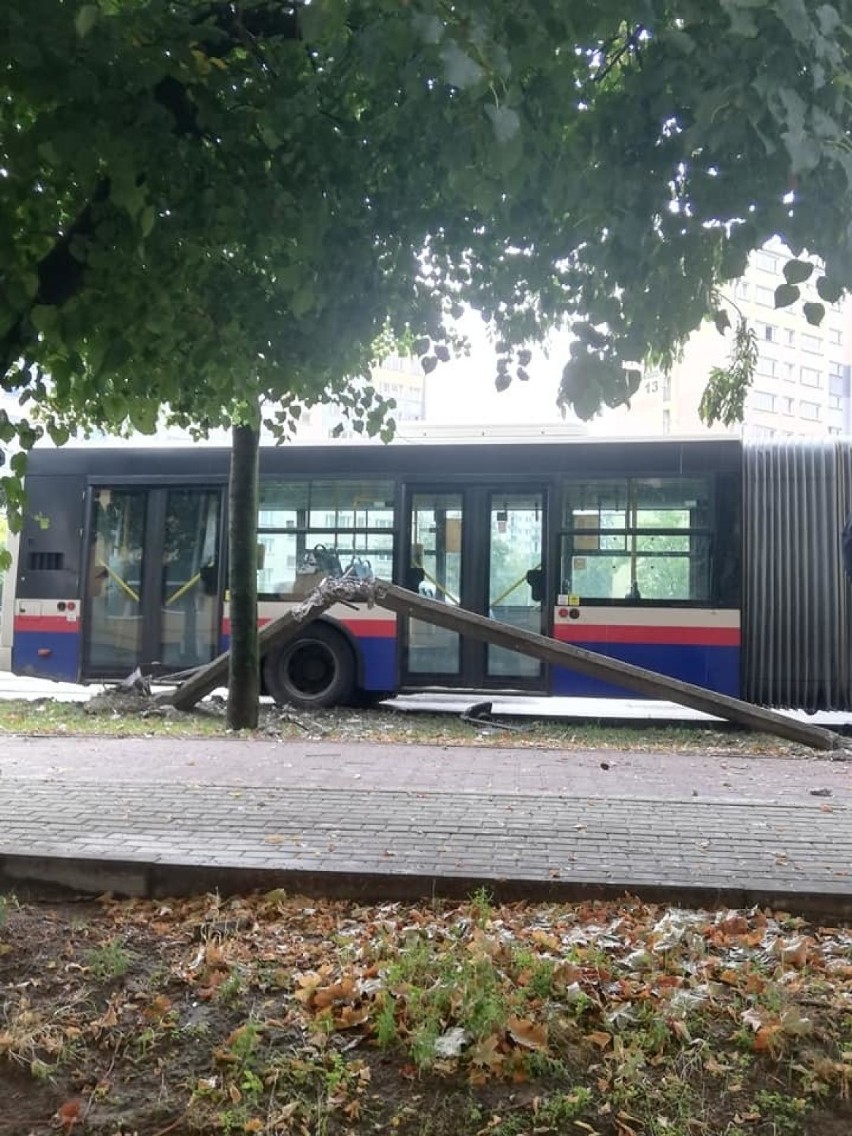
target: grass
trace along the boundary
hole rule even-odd
[[[384,743],[491,746],[525,748],[664,750],[744,753],[811,754],[809,749],[776,738],[724,728],[706,728],[699,726],[660,726],[643,722],[630,727],[526,718],[514,720],[523,730],[511,733],[496,726],[471,725],[455,715],[402,712],[379,706],[368,710],[344,709],[290,713],[268,704],[262,706],[259,736],[274,736],[292,740],[365,741]],[[204,703],[197,712],[168,714],[126,711],[89,713],[83,704],[46,700],[36,701],[12,700],[0,703],[0,734],[35,736],[181,737],[229,737],[220,702]]]

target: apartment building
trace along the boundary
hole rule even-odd
[[[774,290],[783,281],[783,266],[792,255],[777,241],[752,254],[746,274],[726,291],[723,305],[733,325],[743,315],[757,336],[759,356],[741,427],[705,426],[699,415],[699,404],[712,367],[724,365],[731,349],[732,330],[722,337],[711,322],[704,324],[688,341],[681,361],[668,374],[648,372],[629,409],[605,415],[600,424],[608,431],[615,429],[635,435],[700,435],[706,433],[736,433],[751,438],[794,436],[828,436],[852,432],[852,405],[850,401],[850,364],[852,360],[852,303],[847,299],[826,307],[826,315],[818,328],[808,323],[801,308],[804,299],[818,299],[812,282],[802,285],[803,300],[787,308],[775,309]]]
[[[379,395],[386,399],[393,399],[397,405],[392,417],[398,423],[422,422],[426,412],[426,379],[419,361],[416,357],[391,355],[373,368],[371,374],[371,382]],[[342,438],[358,437],[337,407],[332,404],[325,404],[306,409],[299,420],[298,441],[318,441],[330,438],[337,424],[342,423],[343,429]]]

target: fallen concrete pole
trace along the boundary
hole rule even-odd
[[[345,578],[328,578],[299,604],[262,628],[259,633],[259,654],[261,659],[271,650],[296,637],[302,627],[336,603],[374,603],[373,584],[370,582]],[[229,652],[224,652],[208,664],[194,671],[171,692],[160,700],[181,710],[188,710],[218,687],[228,684]]]
[[[377,604],[400,615],[413,617],[494,645],[509,649],[654,698],[664,699],[745,727],[771,734],[821,750],[837,749],[841,741],[834,732],[801,722],[785,715],[652,671],[506,624],[420,595],[382,580],[361,582],[346,580],[325,580],[306,601],[260,630],[261,655],[297,636],[302,626],[337,602]],[[168,700],[177,708],[187,709],[224,682],[229,660],[225,653],[180,685]]]

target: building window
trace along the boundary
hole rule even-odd
[[[791,346],[795,345],[795,331],[792,329],[785,329],[785,337],[787,345]]]
[[[758,303],[768,306],[774,307],[774,289],[758,285],[755,289],[755,298]]]
[[[778,338],[778,330],[774,325],[768,324],[763,324],[763,336],[766,341],[776,342]]]
[[[812,421],[818,421],[821,416],[821,408],[819,404],[805,401],[801,401],[799,405],[799,413],[801,418]]]
[[[835,394],[829,394],[828,403],[829,409],[836,410],[842,410],[842,400],[840,396]]]
[[[828,434],[831,436],[839,436],[842,434],[842,430],[840,427],[830,426],[828,429]]]
[[[803,333],[801,336],[800,344],[803,351],[816,354],[823,354],[824,345],[821,337]]]
[[[800,367],[800,382],[804,385],[818,388],[821,384],[821,372],[815,369],[808,367]]]
[[[735,297],[741,299],[747,299],[749,295],[749,284],[744,280],[740,280],[736,282],[735,291]]]
[[[794,398],[785,396],[781,400],[781,409],[784,414],[793,415],[795,403]]]
[[[671,414],[668,409],[664,409],[662,417],[662,431],[665,436],[671,433]]]
[[[755,264],[758,269],[775,274],[778,270],[778,258],[774,255],[762,250],[755,253]]]
[[[769,412],[774,412],[775,408],[775,395],[768,392],[760,391],[753,391],[751,397],[751,404],[754,409]]]
[[[776,373],[776,361],[763,355],[759,355],[755,370],[756,375],[768,377],[774,377]]]
[[[663,384],[662,393],[664,401],[670,401],[672,396],[672,382],[670,373],[663,376]]]
[[[828,333],[828,337],[830,344],[839,345],[842,343],[842,331],[838,328],[829,328]]]
[[[781,361],[779,365],[781,377],[786,381],[791,382],[795,382],[796,377],[794,364],[786,361]]]

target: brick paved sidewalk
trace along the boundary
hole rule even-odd
[[[4,738],[0,759],[0,878],[13,888],[40,881],[82,889],[158,895],[201,888],[292,887],[316,893],[413,898],[432,893],[463,894],[483,885],[507,896],[555,897],[632,892],[684,902],[767,903],[823,915],[852,917],[852,765],[819,760],[604,753],[263,742]],[[812,797],[815,787],[831,796]]]

